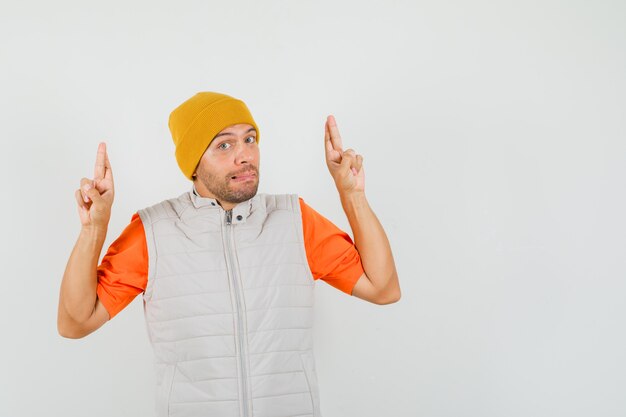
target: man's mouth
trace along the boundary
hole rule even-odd
[[[248,172],[247,172],[240,174],[236,176],[232,176],[231,179],[237,181],[243,181],[254,178],[256,175],[256,173],[252,171]]]

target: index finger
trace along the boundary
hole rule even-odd
[[[113,177],[111,165],[108,157],[108,153],[105,153],[105,173],[104,178],[107,179],[113,179]]]
[[[327,121],[330,138],[334,149],[342,153],[342,140],[337,126],[336,121],[333,115],[329,115]]]
[[[94,171],[94,178],[95,180],[104,178],[105,172],[105,162],[107,158],[106,151],[106,142],[100,142],[98,148],[95,166]]]

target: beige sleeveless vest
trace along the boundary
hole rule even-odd
[[[260,194],[228,211],[223,210],[215,200],[198,196],[193,190],[139,211],[146,235],[149,261],[148,284],[143,296],[147,331],[154,350],[157,381],[156,408],[159,417],[320,417],[319,396],[313,351],[313,322],[314,280],[309,268],[304,247],[301,214],[297,195],[272,195]]]

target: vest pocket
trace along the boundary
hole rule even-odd
[[[170,397],[172,389],[174,377],[176,372],[176,364],[166,364],[160,379],[161,383],[158,388],[157,393],[157,413],[157,417],[169,417],[169,407]]]
[[[314,365],[314,357],[312,352],[304,352],[300,353],[300,357],[311,397],[313,413],[313,417],[321,417],[319,408],[319,395],[317,378]]]

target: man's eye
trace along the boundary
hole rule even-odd
[[[254,136],[250,136],[246,138],[246,141],[248,141],[248,143],[252,143],[256,141],[256,138]],[[247,139],[252,139],[250,140]]]
[[[223,143],[219,145],[218,148],[221,149],[227,149],[228,145],[229,146],[231,145],[227,143]]]

